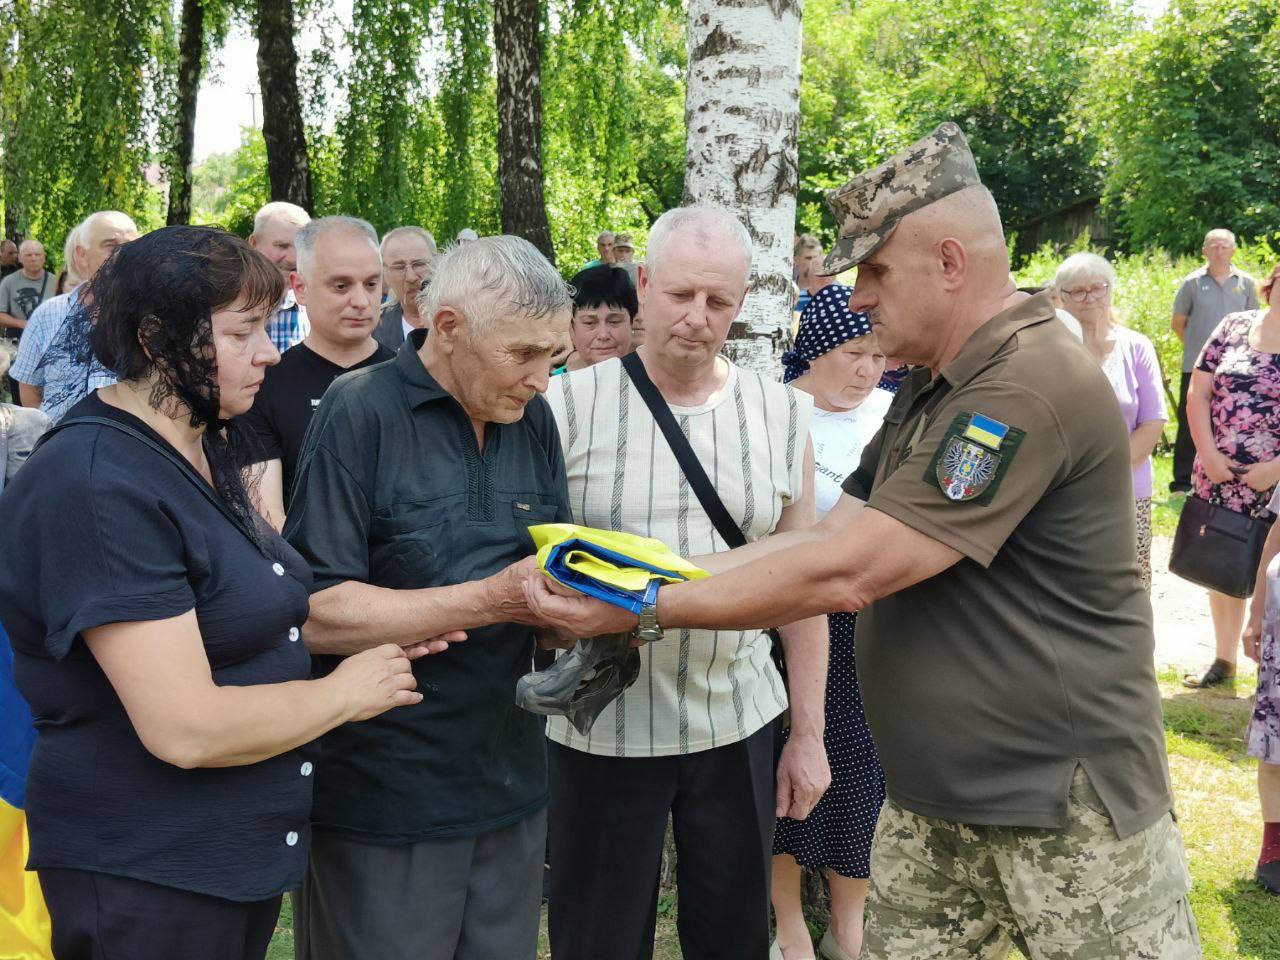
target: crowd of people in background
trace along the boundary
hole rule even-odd
[[[404,955],[447,958],[531,957],[548,863],[552,952],[558,960],[644,955],[654,935],[658,871],[668,819],[678,847],[679,932],[687,957],[752,956],[763,941],[779,960],[815,957],[801,904],[801,868],[826,873],[832,917],[815,955],[837,960],[859,957],[885,776],[861,701],[852,612],[782,626],[785,683],[764,630],[690,629],[644,648],[641,677],[582,734],[561,717],[544,722],[514,705],[511,691],[536,654],[573,644],[544,629],[527,595],[531,524],[564,521],[644,533],[699,561],[729,548],[633,390],[623,360],[644,346],[644,365],[749,541],[813,526],[837,506],[913,368],[890,354],[812,233],[795,240],[793,330],[782,384],[727,363],[720,349],[747,292],[752,242],[730,213],[695,207],[667,212],[651,228],[643,261],[631,233],[601,231],[594,257],[566,283],[527,241],[462,232],[442,251],[429,229],[408,223],[379,235],[367,221],[271,202],[258,211],[247,243],[210,227],[168,227],[143,236],[126,212],[93,211],[66,237],[57,275],[37,239],[0,243],[0,352],[9,402],[0,406],[0,486],[5,492],[0,554],[39,556],[0,585],[0,608],[41,733],[29,778],[32,858],[53,916],[57,955],[77,958],[105,935],[119,956],[262,957],[286,889],[293,889],[297,957],[347,960],[389,941]],[[1260,285],[1233,266],[1234,236],[1216,228],[1204,238],[1205,267],[1188,276],[1172,302],[1172,330],[1184,342],[1172,489],[1266,522],[1280,507],[1280,295],[1271,303],[1280,265]],[[1165,379],[1152,341],[1124,323],[1123,289],[1105,257],[1083,252],[1064,259],[1048,288],[1114,392],[1129,438],[1135,549],[1141,586],[1150,591],[1154,457],[1168,421]],[[1239,646],[1261,666],[1248,752],[1258,759],[1265,835],[1257,879],[1280,894],[1280,573],[1264,574],[1280,545],[1271,534],[1253,601],[1209,591],[1218,658],[1188,686],[1233,683]],[[79,770],[108,756],[112,773],[86,783]],[[103,935],[103,915],[142,918]],[[47,450],[18,471],[43,433]]]

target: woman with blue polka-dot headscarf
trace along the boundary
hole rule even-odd
[[[871,838],[884,794],[883,777],[863,712],[854,663],[854,614],[840,613],[829,616],[830,644],[824,740],[832,775],[831,787],[805,821],[778,819],[774,847],[772,897],[777,923],[777,939],[771,947],[770,960],[814,957],[801,906],[801,867],[825,870],[831,893],[832,926],[823,936],[818,955],[836,960],[860,953],[863,910],[867,894]],[[877,386],[886,363],[866,315],[848,310],[851,288],[834,283],[815,293],[803,310],[794,348],[784,355],[784,381],[814,398],[811,432],[816,461],[815,492],[820,517],[830,510],[842,495],[840,483],[857,468],[861,452],[879,428],[893,396]]]

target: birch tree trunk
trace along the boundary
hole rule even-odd
[[[294,43],[293,0],[258,0],[258,45],[257,60],[263,112],[263,129],[271,194],[270,199],[293,202],[310,212],[313,208],[312,185],[302,114],[302,103],[297,80],[298,59]]]
[[[170,180],[167,225],[188,224],[191,214],[192,174],[191,169],[198,90],[202,71],[204,48],[204,0],[182,0],[182,21],[178,53],[176,113],[173,134],[174,138],[172,168],[169,172]]]
[[[731,329],[725,351],[736,364],[775,376],[789,336],[792,313],[790,291],[797,184],[802,1],[798,0],[689,0],[685,202],[718,204],[737,213],[754,239],[753,285],[740,316]]]
[[[498,152],[502,232],[523,237],[536,246],[554,265],[555,255],[546,210],[543,185],[541,64],[542,50],[540,0],[494,0],[494,40],[497,76]]]

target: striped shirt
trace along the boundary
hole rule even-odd
[[[744,740],[787,708],[785,688],[770,658],[770,639],[759,631],[672,630],[662,641],[640,647],[641,669],[637,682],[601,712],[588,736],[579,735],[562,716],[548,719],[547,737],[567,747],[601,755],[648,756],[687,754]],[[556,418],[565,455],[570,501],[576,523],[659,538],[685,557],[728,550],[698,502],[660,431],[617,359],[553,378],[546,395]],[[775,530],[784,508],[802,495],[805,450],[812,400],[782,385],[731,365],[725,387],[707,404],[694,408],[672,406],[672,410],[728,510],[752,541]]]
[[[305,307],[297,303],[294,292],[291,288],[286,290],[282,303],[268,322],[267,332],[276,348],[282,354],[290,348],[305,339],[311,330]]]

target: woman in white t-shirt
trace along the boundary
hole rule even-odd
[[[884,794],[883,776],[863,711],[854,663],[854,614],[830,614],[830,647],[824,739],[832,774],[831,787],[806,820],[778,819],[774,844],[772,898],[777,924],[777,939],[771,949],[771,960],[805,960],[814,956],[801,906],[801,867],[825,870],[831,893],[831,925],[818,945],[819,955],[830,960],[845,960],[860,953],[872,836]],[[866,315],[848,311],[851,288],[833,283],[813,296],[803,311],[794,349],[784,356],[786,382],[815,398],[810,427],[815,452],[817,509],[820,518],[839,501],[842,481],[856,470],[864,448],[878,430],[894,396],[878,386],[886,361]]]

